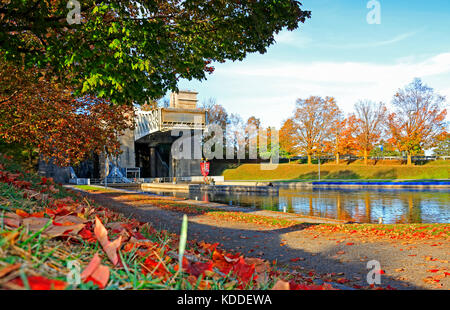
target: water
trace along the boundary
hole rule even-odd
[[[148,192],[155,194],[182,197],[202,201],[218,202],[233,206],[252,207],[259,209],[278,211],[283,211],[305,215],[345,220],[352,220],[363,223],[377,223],[381,216],[384,223],[450,223],[450,190],[377,189],[286,189],[280,189],[279,194],[269,194],[237,192],[233,193],[188,192]]]

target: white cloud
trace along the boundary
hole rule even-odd
[[[413,36],[417,34],[420,31],[413,31],[415,32],[410,32],[398,35],[390,39],[379,41],[361,43],[329,44],[319,44],[320,47],[334,48],[339,49],[348,49],[367,48],[371,48],[389,45],[400,42]]]
[[[248,64],[240,63],[231,64],[217,69],[215,78],[228,83],[220,86],[231,90],[222,95],[218,93],[215,97],[231,112],[239,112],[244,118],[253,115],[261,118],[266,125],[279,126],[281,121],[289,116],[292,112],[296,98],[303,98],[313,95],[335,97],[340,107],[346,112],[350,112],[355,102],[359,99],[369,99],[388,103],[397,89],[403,87],[417,77],[423,78],[426,82],[428,78],[435,80],[431,86],[444,95],[450,95],[450,53],[443,53],[421,61],[405,58],[401,61],[393,64],[380,64],[364,62],[322,62],[304,63],[298,62],[286,63],[285,61]],[[434,78],[439,75],[439,79]]]
[[[302,33],[295,32],[289,31],[282,31],[275,36],[275,40],[277,44],[284,44],[296,47],[304,48],[311,44],[313,41],[311,38]]]

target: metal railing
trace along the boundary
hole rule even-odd
[[[420,161],[441,160],[450,160],[450,156],[413,156],[411,157],[412,161]],[[407,160],[407,156],[369,156],[368,159],[383,160]],[[365,157],[361,156],[341,155],[340,158],[342,160],[352,160],[365,159],[363,158]],[[290,160],[306,160],[308,156],[295,156],[290,158]],[[337,157],[329,155],[320,156],[320,160],[327,159],[333,160]],[[310,158],[316,159],[319,157],[317,156],[313,156]],[[287,160],[289,158],[283,158],[283,157],[280,159],[285,159]]]

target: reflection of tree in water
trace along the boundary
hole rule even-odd
[[[422,209],[421,211],[422,200],[420,196],[415,193],[411,192],[407,192],[409,193],[402,193],[400,196],[400,200],[402,201],[402,205],[407,208],[407,210],[404,214],[406,222],[409,223],[422,223]]]
[[[370,195],[367,191],[365,194],[364,200],[365,204],[365,221],[370,223],[371,222],[371,202]]]
[[[344,205],[345,197],[344,199],[339,191],[338,190],[336,197],[336,211],[337,219],[349,221],[354,221],[356,220],[352,217],[351,213],[346,210]]]
[[[448,222],[450,191],[397,190],[387,189],[371,190],[335,189],[331,190],[291,189],[280,189],[279,195],[265,194],[250,192],[219,193],[207,192],[188,193],[158,192],[158,194],[169,195],[222,203],[230,205],[246,207],[254,207],[267,210],[282,211],[306,215],[333,218],[349,221],[377,223],[379,216],[383,218],[384,223],[412,223],[433,222]]]

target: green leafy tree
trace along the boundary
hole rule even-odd
[[[450,156],[450,134],[447,134],[446,137],[439,141],[433,151],[433,155],[438,156]]]
[[[169,90],[176,90],[179,78],[204,80],[207,73],[213,72],[212,62],[223,62],[227,60],[243,60],[249,52],[265,53],[268,46],[274,43],[274,35],[283,29],[294,30],[310,16],[310,12],[301,9],[302,4],[294,0],[275,1],[271,0],[248,1],[222,0],[205,1],[195,0],[139,0],[135,1],[117,0],[104,1],[88,0],[79,1],[81,14],[80,23],[68,23],[74,18],[74,8],[67,8],[68,0],[14,0],[0,2],[0,54],[6,61],[31,67],[35,66],[50,69],[57,82],[73,88],[75,96],[86,94],[108,99],[115,103],[135,103],[142,104],[151,99],[161,98]]]

